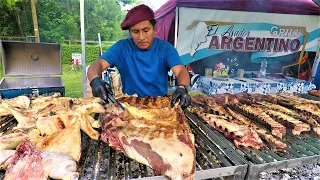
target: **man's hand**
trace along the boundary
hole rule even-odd
[[[102,78],[96,77],[90,83],[91,89],[92,87],[92,92],[93,96],[98,97],[99,97],[106,102],[108,102],[108,94],[114,95],[113,94],[112,90],[110,86],[110,85],[101,79]]]
[[[187,87],[182,86],[178,86],[173,95],[172,96],[171,106],[173,107],[175,103],[179,100],[180,100],[180,103],[179,103],[182,109],[184,109],[188,107],[191,103],[191,99],[190,94],[189,96],[186,88]]]

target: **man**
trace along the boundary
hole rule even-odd
[[[120,73],[123,86],[123,92],[129,95],[137,94],[139,97],[152,96],[163,96],[167,95],[168,80],[167,75],[168,69],[171,69],[176,76],[178,81],[178,85],[172,97],[172,105],[179,101],[180,107],[185,108],[190,105],[191,99],[188,93],[187,88],[190,83],[189,75],[185,67],[181,64],[179,56],[175,48],[168,42],[155,38],[156,32],[154,13],[151,8],[145,5],[140,5],[131,9],[127,14],[121,25],[121,30],[129,30],[131,38],[118,41],[108,49],[108,51],[101,55],[100,58],[91,64],[87,74],[92,90],[94,96],[100,97],[106,101],[107,99],[107,93],[112,94],[112,91],[109,85],[100,78],[102,71],[108,68],[116,66]]]

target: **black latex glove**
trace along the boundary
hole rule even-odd
[[[173,107],[175,103],[179,100],[180,100],[180,103],[179,103],[182,109],[184,109],[188,107],[191,103],[191,98],[186,89],[182,87],[177,87],[177,88],[172,96],[171,106]]]
[[[112,89],[109,84],[102,80],[101,78],[97,77],[90,82],[91,89],[92,87],[92,92],[93,96],[98,97],[100,97],[106,104],[108,101],[108,94],[114,95],[113,94]]]

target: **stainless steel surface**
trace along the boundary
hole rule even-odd
[[[11,76],[34,75],[47,75],[62,74],[61,61],[61,49],[59,44],[41,43],[18,42],[12,41],[1,41],[2,55],[2,59],[4,74],[6,76]]]
[[[0,83],[0,90],[15,89],[35,88],[54,87],[64,87],[64,85],[61,77],[44,77],[26,78],[20,77],[18,78],[3,78],[1,82]]]

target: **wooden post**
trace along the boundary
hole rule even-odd
[[[34,27],[34,33],[36,37],[36,42],[40,42],[39,31],[37,19],[36,9],[35,0],[30,0],[31,4],[32,16]]]

